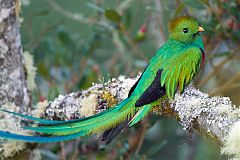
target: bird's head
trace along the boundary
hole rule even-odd
[[[171,38],[178,41],[185,43],[190,43],[194,42],[195,39],[200,36],[199,32],[205,31],[204,30],[200,25],[197,19],[193,17],[189,16],[181,16],[183,17],[176,18],[170,21],[169,24],[168,28],[170,33],[170,38]]]

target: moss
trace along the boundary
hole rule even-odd
[[[9,141],[5,143],[3,143],[2,147],[0,149],[1,156],[4,158],[11,157],[18,153],[19,152],[26,148],[26,143],[18,141],[14,141],[12,140],[10,141]]]
[[[0,139],[0,142],[5,142],[0,144],[0,158],[12,157],[13,156],[17,153],[26,148],[26,143],[18,141],[16,141]],[[16,118],[11,114],[0,112],[0,118],[1,116],[0,123],[0,130],[9,131],[13,133],[16,133],[26,135],[27,133],[23,131],[20,127],[20,121],[16,120]],[[2,109],[6,109],[10,111],[18,112],[18,108],[12,103],[7,103],[2,106]]]
[[[79,114],[80,112],[83,117],[90,116],[96,113],[97,101],[97,94],[90,94],[90,95],[83,98],[80,103]]]
[[[230,99],[226,97],[211,97],[206,94],[199,91],[195,89],[191,86],[190,86],[185,89],[185,91],[182,95],[176,94],[175,101],[171,105],[178,113],[180,120],[181,125],[186,129],[192,128],[194,126],[193,123],[197,118],[197,124],[202,125],[198,128],[201,128],[207,132],[210,132],[221,140],[222,140],[224,135],[228,132],[230,125],[238,119],[240,114],[239,110],[236,106],[232,105]]]
[[[27,81],[28,89],[30,89],[32,92],[35,88],[36,89],[35,79],[36,75],[36,70],[37,70],[35,66],[34,65],[33,56],[27,51],[26,50],[23,54],[24,64],[26,72]]]
[[[240,121],[239,121],[235,123],[234,123],[231,128],[228,134],[227,135],[226,137],[225,135],[224,141],[224,145],[222,149],[222,154],[228,155],[229,157],[233,157],[235,159],[240,159]]]
[[[42,102],[38,102],[36,105],[35,109],[32,111],[31,110],[32,116],[40,118],[44,116],[46,109],[48,105],[49,104],[47,100],[46,100]]]
[[[170,103],[169,103],[168,99],[164,97],[164,98],[161,99],[157,101],[155,107],[153,109],[153,113],[159,115],[164,116],[170,118],[174,118],[178,121],[180,120],[178,115],[176,111],[172,108]]]
[[[116,105],[118,102],[116,97],[112,95],[109,91],[106,90],[105,92],[104,90],[101,96],[101,98],[105,100],[106,102],[107,108],[109,108]]]

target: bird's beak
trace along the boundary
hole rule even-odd
[[[203,32],[204,31],[203,27],[199,26],[198,31],[199,32]]]

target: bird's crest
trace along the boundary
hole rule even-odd
[[[189,21],[196,22],[197,21],[198,23],[198,20],[194,17],[188,15],[184,15],[186,16],[182,16],[177,18],[172,19],[169,23],[168,26],[169,33],[170,32],[174,31],[176,26],[182,22],[185,21]]]

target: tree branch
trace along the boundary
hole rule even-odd
[[[17,15],[18,15],[17,11],[19,10],[17,6],[18,1],[12,0],[1,0],[0,3],[0,71],[0,106],[10,102],[21,108],[28,106],[30,99],[27,91],[28,91],[24,73],[23,62],[22,50],[21,43],[19,27],[19,23]]]
[[[173,118],[179,121],[183,128],[189,132],[197,131],[208,137],[211,137],[223,147],[223,152],[231,156],[235,156],[240,153],[239,149],[239,144],[240,136],[238,130],[240,130],[239,122],[240,120],[240,109],[231,103],[230,99],[227,97],[211,97],[207,94],[203,93],[192,86],[188,86],[182,94],[177,93],[174,100],[165,100],[161,102],[162,106],[156,106],[153,111],[157,114]],[[43,118],[49,119],[66,120],[80,118],[92,115],[103,111],[113,106],[126,98],[130,89],[138,78],[126,78],[121,75],[118,79],[114,79],[104,84],[95,84],[87,90],[58,96],[55,100],[44,107],[41,107],[34,111],[36,115],[40,116],[44,114]],[[229,151],[229,143],[232,145],[238,146],[238,148],[235,152]],[[232,136],[233,132],[237,133]],[[229,142],[234,141],[234,144]]]
[[[162,106],[157,106],[154,110],[155,113],[170,117],[176,118],[178,120],[185,130],[191,131],[196,130],[208,136],[212,137],[223,145],[224,138],[228,133],[232,125],[236,122],[240,120],[240,109],[231,103],[230,99],[226,97],[211,97],[208,95],[199,91],[192,86],[185,88],[185,92],[181,95],[177,93],[174,100],[162,102]],[[125,78],[121,76],[118,78],[104,84],[96,84],[84,91],[61,95],[52,102],[49,103],[44,112],[44,117],[48,119],[56,119],[67,120],[89,116],[100,112],[116,104],[126,98],[130,89],[138,78]],[[43,111],[37,111],[40,113]]]
[[[22,51],[20,35],[19,24],[18,17],[20,8],[20,4],[19,0],[1,0],[0,3],[0,106],[1,108],[5,106],[5,109],[10,109],[18,112],[21,110],[27,110],[23,107],[29,106],[30,102],[30,97],[28,91],[24,69],[24,61]],[[22,142],[14,142],[10,143],[0,138],[0,159],[4,159],[10,155],[13,155],[25,148],[26,144]],[[16,122],[16,118],[7,116],[3,118],[0,114],[0,129],[6,129],[6,127],[11,130],[16,130],[20,124]]]

